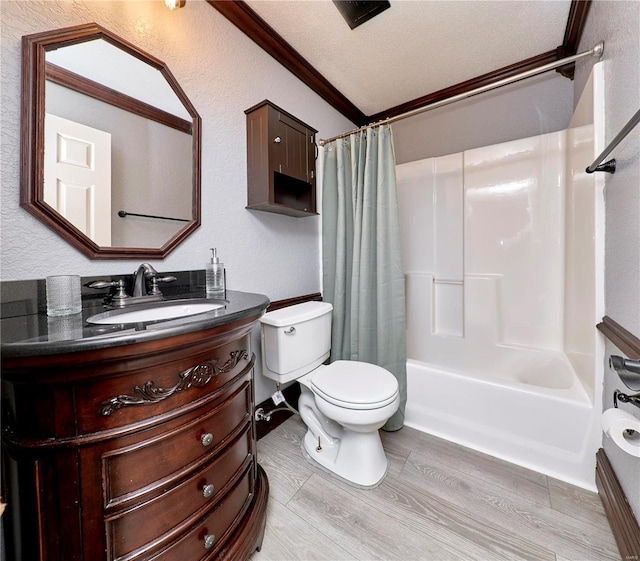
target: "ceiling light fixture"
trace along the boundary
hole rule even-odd
[[[172,11],[176,9],[181,8],[185,6],[186,0],[164,0],[165,5]]]

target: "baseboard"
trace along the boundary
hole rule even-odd
[[[623,490],[604,450],[600,449],[596,455],[597,462],[596,467],[596,485],[608,519],[623,561],[640,561],[640,527],[628,503]]]
[[[310,301],[322,301],[322,296],[319,292],[305,295],[281,300],[271,302],[266,311],[272,311],[286,307]]]

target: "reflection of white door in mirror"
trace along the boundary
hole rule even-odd
[[[64,217],[99,246],[111,247],[111,134],[82,124],[47,113],[45,118],[44,191],[44,201]]]

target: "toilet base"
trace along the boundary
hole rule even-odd
[[[344,428],[340,439],[336,439],[334,443],[321,443],[318,448],[318,439],[311,430],[307,431],[301,445],[304,457],[312,463],[317,464],[326,471],[336,476],[345,482],[353,486],[364,489],[375,489],[382,481],[388,472],[388,461],[383,448],[378,431],[362,433]]]

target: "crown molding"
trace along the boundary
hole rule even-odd
[[[562,45],[553,50],[535,56],[423,96],[375,114],[368,116],[361,111],[336,88],[243,1],[207,0],[207,2],[263,49],[348,119],[359,126],[396,116],[403,113],[491,83],[569,56],[575,53],[586,22],[591,0],[572,0]],[[565,77],[573,78],[574,63],[557,70]]]
[[[476,77],[399,105],[370,116],[370,123],[390,118],[451,97],[457,95],[471,91],[475,89],[541,66],[558,60],[556,54],[556,50],[552,50]]]
[[[559,59],[574,55],[577,51],[591,5],[591,0],[572,0],[571,3],[562,45],[557,48],[557,58]],[[575,69],[575,63],[556,69],[556,71],[563,76],[573,80]]]
[[[265,51],[291,72],[343,115],[356,124],[361,125],[368,123],[367,116],[361,111],[337,89],[256,13],[243,1],[213,0],[206,1]]]

